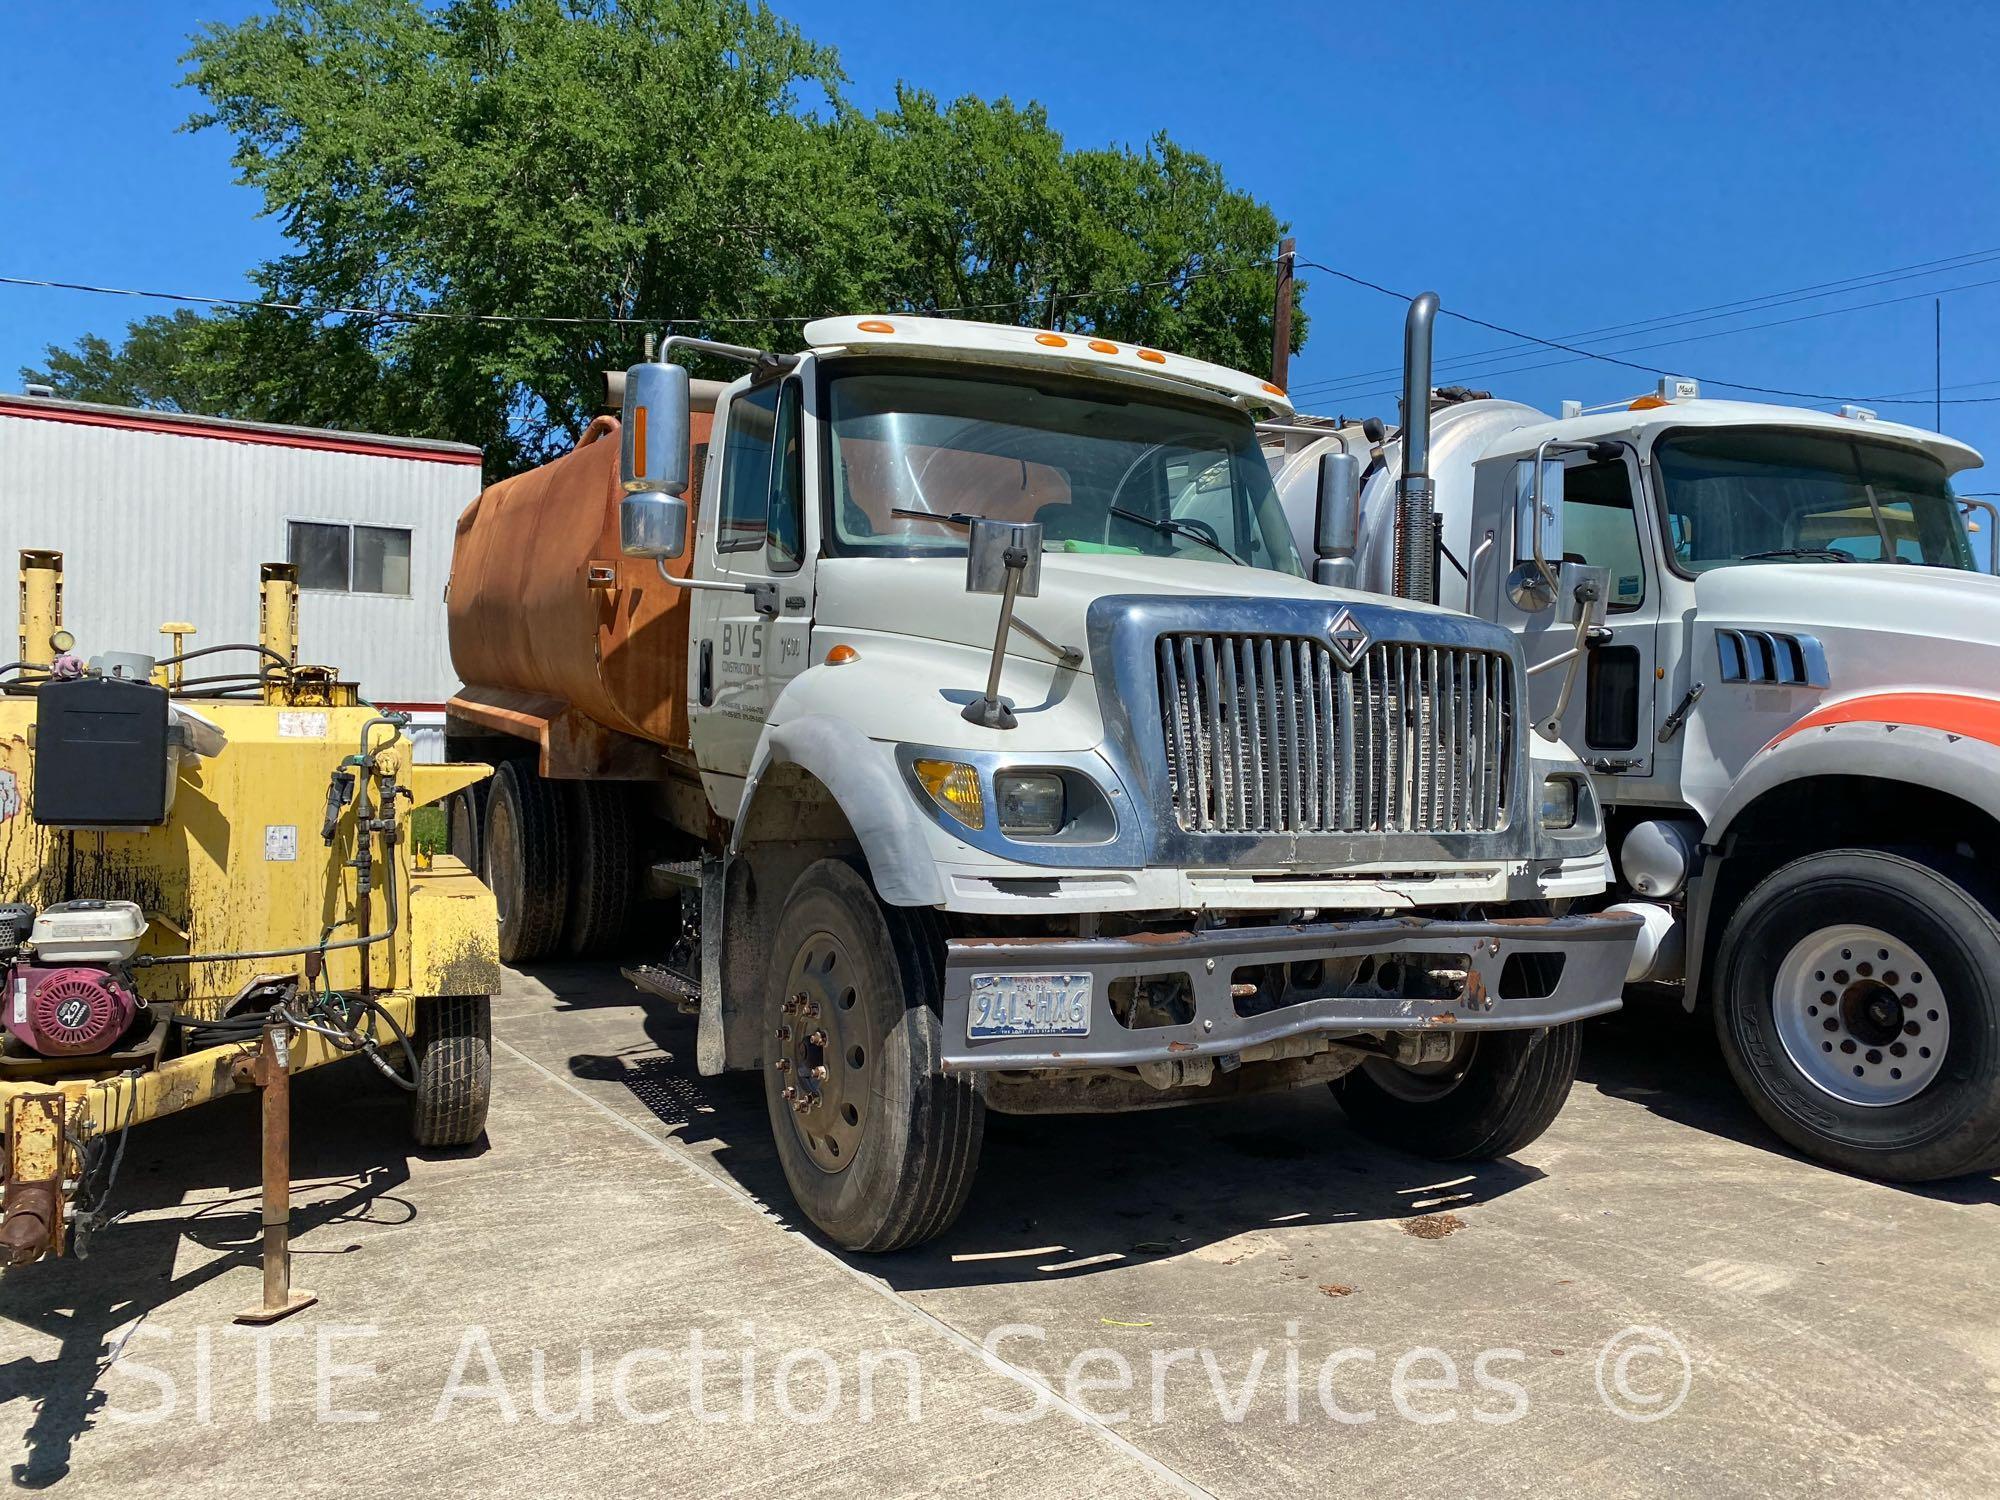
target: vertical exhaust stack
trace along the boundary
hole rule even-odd
[[[1433,326],[1440,301],[1435,293],[1425,292],[1412,300],[1405,324],[1402,469],[1397,488],[1393,584],[1397,597],[1428,603],[1436,602],[1436,545],[1435,486],[1428,473]]]

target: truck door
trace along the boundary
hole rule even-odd
[[[1616,777],[1645,778],[1652,770],[1655,724],[1656,631],[1660,608],[1659,591],[1651,585],[1649,530],[1641,525],[1637,471],[1629,454],[1616,460],[1594,461],[1582,453],[1565,462],[1564,478],[1564,559],[1608,568],[1610,592],[1606,620],[1612,638],[1589,650],[1565,714],[1563,738],[1591,768]],[[1553,611],[1527,612],[1502,597],[1502,618],[1522,633],[1530,667],[1564,653],[1574,640],[1573,626],[1556,624]],[[1531,677],[1531,700],[1538,720],[1552,711],[1562,686],[1565,668],[1555,665]]]
[[[797,375],[739,389],[719,412],[720,468],[710,492],[718,497],[711,516],[700,525],[698,565],[710,578],[755,586],[752,593],[703,590],[693,600],[694,629],[690,633],[690,719],[692,744],[714,806],[733,813],[762,729],[781,690],[805,665],[811,627],[812,571],[808,540],[803,385]]]

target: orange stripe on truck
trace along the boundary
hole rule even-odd
[[[1959,694],[1912,692],[1869,695],[1822,706],[1803,717],[1769,741],[1767,750],[1804,731],[1844,723],[1879,723],[1923,727],[2000,745],[2000,700]]]

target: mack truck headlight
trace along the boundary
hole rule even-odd
[[[1570,829],[1577,824],[1579,797],[1579,779],[1568,775],[1551,775],[1543,779],[1540,802],[1540,823],[1544,829],[1557,831]]]
[[[994,789],[1000,830],[1009,836],[1048,837],[1060,832],[1065,823],[1066,801],[1062,776],[1049,772],[1002,772],[994,775]]]

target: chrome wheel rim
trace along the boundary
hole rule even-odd
[[[876,1046],[855,986],[860,973],[844,943],[832,933],[822,931],[812,934],[801,947],[788,972],[771,1065],[778,1075],[779,1094],[800,1145],[819,1169],[833,1175],[846,1169],[854,1158],[867,1123]]]
[[[1950,1009],[1931,967],[1906,941],[1879,929],[1858,924],[1822,928],[1796,943],[1780,964],[1773,985],[1774,1018],[1781,1043],[1794,1066],[1821,1091],[1850,1105],[1888,1108],[1918,1096],[1939,1074],[1950,1042]]]

